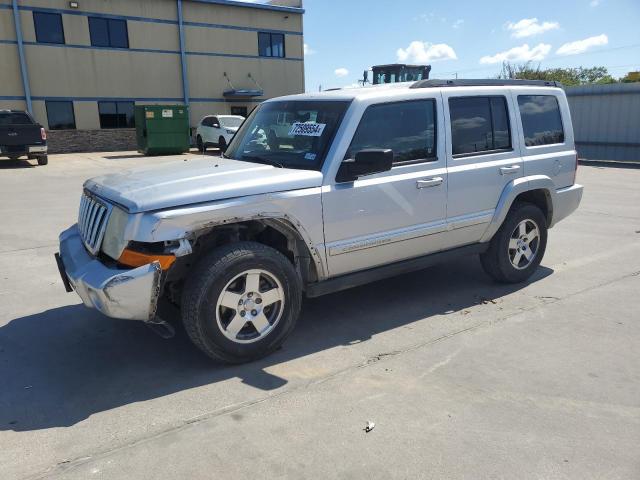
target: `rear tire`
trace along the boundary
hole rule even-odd
[[[528,279],[535,271],[539,265],[545,253],[547,241],[547,225],[546,218],[540,208],[533,204],[518,202],[513,205],[504,222],[491,241],[488,250],[480,256],[482,266],[486,273],[495,280],[502,283],[519,283]]]
[[[262,244],[251,242],[242,242],[218,248],[202,258],[187,279],[182,297],[182,321],[189,336],[195,345],[213,360],[225,363],[241,363],[258,359],[276,350],[292,332],[300,311],[302,292],[300,279],[290,261],[278,251]]]
[[[198,135],[196,140],[197,146],[199,152],[204,153],[206,152],[206,145],[203,141],[202,137],[199,135]]]
[[[37,157],[37,159],[38,165],[43,166],[47,165],[48,163],[48,156],[46,155],[42,156]]]

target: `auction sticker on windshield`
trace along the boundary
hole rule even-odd
[[[295,122],[292,126],[289,132],[289,136],[305,136],[320,137],[322,134],[326,125],[321,123],[305,123]]]

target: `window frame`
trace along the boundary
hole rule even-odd
[[[74,102],[66,100],[45,100],[45,107],[47,118],[48,130],[77,130],[77,126],[76,122]],[[73,121],[73,128],[53,128],[51,125],[49,109],[49,105],[53,103],[60,104],[71,104],[71,110]]]
[[[567,136],[560,102],[557,95],[549,94],[540,94],[520,93],[522,94],[516,94],[515,104],[516,102],[518,109],[518,113],[520,116],[520,120],[522,127],[522,143],[525,149],[530,149],[552,147],[566,144]],[[525,128],[519,101],[519,97],[538,97],[540,96],[547,96],[555,98],[558,109],[558,113],[559,115],[563,141],[561,142],[551,143],[539,145],[527,145],[526,143]]]
[[[451,155],[453,159],[456,159],[509,152],[514,152],[514,139],[511,119],[510,117],[509,102],[506,94],[501,94],[489,95],[479,94],[477,95],[470,95],[452,96],[448,97],[448,108],[449,118],[447,119],[449,123],[451,134]],[[461,153],[455,154],[453,152],[453,126],[451,116],[451,99],[460,99],[461,98],[486,98],[489,106],[489,111],[490,115],[492,135],[494,135],[494,127],[493,108],[490,99],[493,98],[500,98],[504,99],[506,110],[506,115],[510,146],[506,148],[495,149],[478,151],[478,152]]]
[[[262,58],[286,58],[286,35],[283,33],[273,32],[257,31],[258,39],[258,56]],[[267,35],[269,38],[269,47],[272,55],[262,55],[260,48],[260,35]],[[282,55],[274,55],[273,52],[274,51],[273,44],[274,46],[273,37],[277,35],[282,37]]]
[[[99,121],[101,130],[115,130],[130,129],[135,128],[135,101],[127,101],[106,100],[97,102],[98,106]],[[132,104],[134,113],[133,118],[134,126],[132,127],[127,125],[123,126],[109,127],[103,127],[100,109],[101,104],[115,104],[115,114],[117,119],[120,114],[118,108],[118,104],[123,103]]]
[[[53,45],[62,45],[66,44],[66,39],[63,20],[61,13],[49,12],[34,10],[32,14],[34,26],[34,32],[36,39],[36,43],[46,44]],[[62,42],[51,42],[42,40],[39,38],[37,17],[42,15],[43,16],[57,17],[59,19],[60,27],[62,38]]]
[[[398,161],[392,162],[392,170],[396,167],[418,164],[434,163],[439,161],[438,150],[438,110],[437,99],[434,97],[426,97],[424,98],[416,98],[396,101],[376,103],[367,106],[361,116],[355,131],[352,137],[342,162],[348,159],[346,155],[358,133],[360,127],[365,116],[370,109],[381,106],[386,106],[419,102],[432,102],[434,118],[434,140],[433,144],[434,152],[434,156],[410,160]]]
[[[126,19],[115,19],[99,16],[93,15],[87,17],[88,26],[89,30],[90,42],[92,47],[105,48],[118,49],[125,50],[130,48],[129,36],[128,29],[128,23]],[[92,22],[97,20],[106,22],[107,41],[108,45],[99,45],[94,43],[92,35]],[[113,44],[111,30],[111,22],[120,22],[124,25],[124,29],[126,36],[126,46],[117,46]]]

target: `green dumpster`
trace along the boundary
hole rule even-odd
[[[135,109],[135,120],[138,151],[146,155],[165,155],[183,153],[189,151],[190,141],[189,112],[188,107],[180,105],[137,105]]]

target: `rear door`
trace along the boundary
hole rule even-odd
[[[447,166],[449,186],[448,190],[447,217],[449,230],[448,239],[452,247],[478,242],[492,218],[503,190],[511,182],[523,175],[523,163],[520,154],[516,123],[516,112],[511,95],[503,89],[467,89],[454,88],[442,90],[447,120]]]
[[[368,105],[342,159],[352,159],[358,151],[366,149],[393,149],[395,163],[390,171],[362,177],[353,182],[337,183],[325,186],[322,193],[327,262],[330,277],[428,254],[443,248],[442,235],[446,228],[446,199],[447,185],[444,148],[442,112],[440,98],[436,94],[432,97]]]

